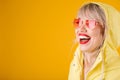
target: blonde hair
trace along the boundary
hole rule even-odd
[[[89,3],[84,5],[80,8],[80,9],[78,13],[78,17],[82,17],[80,16],[90,19],[94,19],[98,21],[102,26],[104,29],[106,26],[106,17],[103,9],[98,5],[94,3]]]

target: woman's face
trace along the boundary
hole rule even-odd
[[[80,44],[80,48],[82,52],[92,52],[96,50],[102,45],[103,39],[103,32],[102,34],[103,30],[103,29],[101,25],[100,26],[100,22],[99,24],[95,19],[79,18],[78,22],[79,21],[78,23],[77,21],[77,25],[79,22],[79,26],[78,24],[76,29],[75,27],[75,31],[77,40]]]

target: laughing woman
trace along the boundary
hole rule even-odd
[[[70,66],[70,70],[68,80],[119,80],[120,78],[120,51],[119,53],[120,47],[120,14],[117,10],[110,6],[106,4],[91,2],[83,5],[78,12],[78,14],[75,20],[74,21],[74,25],[75,29],[76,39],[79,45],[76,49],[75,52],[75,54]]]

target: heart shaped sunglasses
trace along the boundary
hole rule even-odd
[[[97,21],[93,19],[94,20],[90,19],[92,20],[85,20],[85,25],[87,26],[84,26],[90,29],[94,29],[98,22]],[[73,23],[75,28],[80,28],[81,26],[82,24],[83,26],[83,20],[79,18],[78,19],[74,19]]]

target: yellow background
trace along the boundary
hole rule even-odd
[[[71,50],[75,36],[74,33],[74,29],[72,25],[72,21],[76,15],[79,8],[82,2],[86,1],[88,0],[0,0],[0,80],[67,80],[69,69],[70,62],[72,58],[72,50]],[[112,5],[119,10],[120,10],[120,0],[92,0],[95,1],[99,1],[107,3],[111,5]]]

